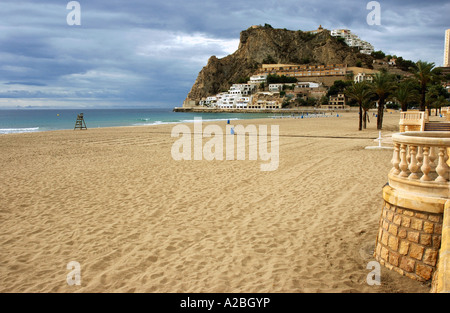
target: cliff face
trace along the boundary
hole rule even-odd
[[[330,35],[329,31],[325,30],[315,35],[304,32],[269,28],[271,27],[253,27],[241,32],[239,48],[232,54],[220,59],[214,56],[209,59],[208,63],[200,72],[186,99],[198,101],[205,97],[214,95],[222,91],[228,90],[232,83],[237,83],[240,78],[245,78],[257,73],[262,64],[271,59],[273,63],[294,64],[328,64],[343,63],[349,66],[356,66],[357,61],[361,61],[364,67],[371,66],[373,58],[367,55],[360,54],[356,48],[351,48]]]

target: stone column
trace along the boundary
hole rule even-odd
[[[389,186],[384,186],[383,191],[384,203],[380,220],[375,252],[374,257],[381,264],[392,270],[416,280],[423,281],[430,280],[436,269],[437,262],[441,240],[443,216],[443,212],[445,201],[435,201],[432,199],[421,198],[423,205],[418,205],[417,199],[404,198],[401,194]]]

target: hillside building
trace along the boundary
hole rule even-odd
[[[277,92],[272,93],[270,92],[259,92],[254,95],[253,99],[249,105],[248,106],[249,109],[281,109],[282,107],[282,98],[279,97],[279,93]]]
[[[246,96],[251,94],[255,91],[256,87],[254,84],[233,84],[230,88],[228,92],[229,94],[238,95],[244,95]]]
[[[374,53],[374,48],[369,42],[361,40],[357,35],[352,33],[350,30],[346,29],[336,29],[331,31],[331,36],[343,38],[346,44],[351,47],[356,47],[360,48],[360,53],[366,54],[370,55],[373,51]]]
[[[320,84],[319,83],[311,82],[298,82],[295,88],[303,89],[310,88],[319,88]]]
[[[369,74],[363,73],[365,72],[361,72],[354,76],[354,81],[355,83],[359,83],[364,81],[368,81],[372,82],[373,80],[373,76]]]
[[[283,91],[283,85],[285,84],[269,84],[269,92],[278,92]]]
[[[317,34],[322,32],[327,29],[324,29],[320,24],[318,28],[318,29],[310,31],[307,31],[307,33],[313,34]]]
[[[344,94],[342,93],[337,94],[339,95],[331,96],[329,97],[329,101],[328,106],[334,109],[344,109],[346,106],[346,98]]]
[[[263,74],[259,75],[255,75],[251,76],[249,82],[248,80],[248,84],[257,84],[266,83],[267,81],[267,74]]]
[[[264,74],[269,75],[269,74],[282,76],[299,78],[306,77],[315,77],[328,76],[345,75],[347,70],[347,64],[314,65],[281,64],[263,64],[261,70]]]

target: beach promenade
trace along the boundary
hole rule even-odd
[[[172,125],[89,129],[82,131],[70,130],[0,136],[1,183],[0,188],[0,292],[324,292],[430,292],[430,285],[413,280],[381,266],[381,285],[368,286],[366,278],[371,270],[365,267],[373,258],[382,205],[382,190],[391,169],[392,149],[364,149],[377,144],[376,120],[372,116],[367,130],[359,131],[357,113],[340,113],[338,117],[294,119],[270,119],[231,121],[235,125],[279,125],[279,166],[275,171],[265,172],[260,170],[261,160],[206,161],[175,161],[171,156],[171,148],[176,139],[171,137]],[[69,286],[65,279],[69,271],[66,266],[71,260],[81,264],[81,285]],[[399,113],[385,114],[382,136],[387,136],[398,131]],[[219,125],[225,130],[226,121],[203,123]]]

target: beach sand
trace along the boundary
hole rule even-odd
[[[0,136],[0,226],[0,292],[236,292],[269,293],[326,292],[429,292],[431,286],[409,279],[381,266],[381,286],[369,286],[365,280],[371,269],[365,267],[372,260],[383,200],[381,191],[391,167],[392,150],[366,150],[366,146],[377,145],[376,120],[373,116],[367,130],[358,132],[357,113],[345,113],[338,117],[299,119],[272,119],[232,121],[232,125],[280,125],[279,165],[277,170],[266,172],[259,170],[263,160],[195,161],[175,161],[171,155],[171,147],[177,139],[171,137],[172,125],[91,129],[84,131],[69,130]],[[70,271],[66,266],[71,260],[81,264],[81,285],[69,286],[66,279]],[[383,137],[398,130],[399,113],[385,115]],[[214,122],[225,130],[226,121]]]

